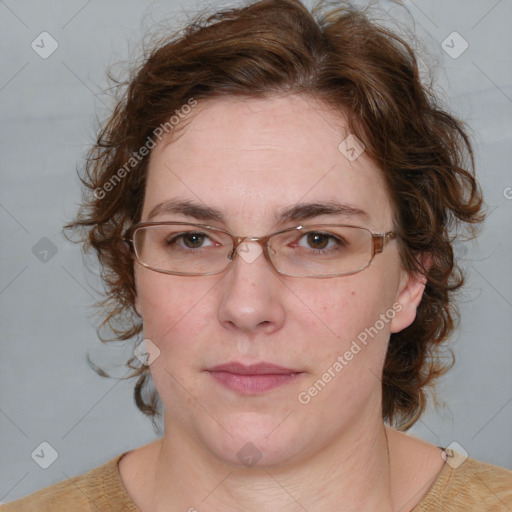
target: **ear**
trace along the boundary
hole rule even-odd
[[[142,317],[140,302],[139,298],[137,294],[135,294],[134,307],[137,313]]]
[[[407,272],[402,269],[402,277],[395,301],[400,306],[395,309],[397,312],[391,323],[391,333],[399,332],[412,324],[416,317],[417,309],[421,301],[423,295],[427,280],[425,276],[419,272]],[[424,254],[419,257],[423,268],[429,269],[432,261],[430,254]]]

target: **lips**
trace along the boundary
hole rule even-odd
[[[229,362],[229,363],[218,365],[207,370],[211,372],[224,372],[242,375],[282,375],[286,374],[291,375],[298,373],[302,373],[300,371],[265,362],[254,364],[246,365],[236,362]]]
[[[208,371],[215,381],[230,390],[244,395],[255,395],[263,393],[291,382],[300,377],[303,372],[298,370],[276,365],[272,363],[264,362],[249,365],[245,365],[237,362],[231,362],[210,368]]]

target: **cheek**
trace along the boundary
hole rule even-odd
[[[143,323],[145,337],[150,339],[162,350],[168,350],[172,348],[171,340],[175,339],[192,342],[199,334],[204,323],[212,315],[206,311],[207,296],[214,283],[200,282],[191,278],[158,274],[142,269],[136,277],[136,281],[138,296]]]
[[[373,323],[378,317],[380,313],[385,311],[389,298],[381,293],[375,283],[360,280],[355,275],[341,278],[336,282],[319,281],[307,290],[294,289],[294,293],[304,304],[302,308],[301,315],[305,313],[304,319],[309,319],[310,323],[322,326],[335,337],[345,338],[356,335],[362,329],[368,326],[369,322]]]
[[[315,360],[327,368],[337,357],[351,350],[353,354],[347,354],[351,366],[357,366],[351,362],[356,359],[362,364],[369,365],[378,372],[378,365],[383,364],[392,320],[395,312],[392,307],[394,299],[394,287],[387,279],[368,269],[367,274],[362,273],[344,277],[330,282],[320,280],[310,285],[307,292],[296,287],[293,291],[304,303],[295,316],[295,320],[302,326],[303,331],[309,334],[311,345],[315,347],[314,354]],[[323,371],[320,367],[315,370]]]
[[[311,343],[307,351],[312,362],[311,375],[304,384],[299,399],[301,404],[308,403],[319,411],[329,410],[331,415],[341,415],[346,419],[359,411],[364,404],[378,408],[381,384],[381,373],[385,359],[392,317],[393,287],[370,277],[363,280],[361,274],[356,280],[356,275],[340,279],[335,286],[331,284],[322,288],[317,284],[311,288],[308,297],[309,312],[297,321],[302,322],[302,330]],[[318,335],[313,336],[313,325]],[[295,292],[300,295],[299,289]]]

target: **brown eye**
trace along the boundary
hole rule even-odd
[[[203,243],[206,236],[205,234],[197,233],[191,233],[186,235],[182,235],[183,241],[185,246],[189,248],[196,248],[201,247]]]
[[[316,249],[323,249],[328,246],[330,236],[320,233],[309,233],[307,236],[307,242],[310,247]]]
[[[183,232],[177,234],[175,233],[167,237],[165,241],[165,246],[169,249],[177,250],[182,249],[200,249],[216,245],[206,233],[198,232]]]

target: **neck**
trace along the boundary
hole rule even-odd
[[[155,470],[155,510],[184,510],[192,512],[203,510],[218,512],[225,510],[236,512],[278,511],[291,512],[334,510],[340,512],[393,511],[393,502],[391,488],[390,457],[386,429],[380,418],[372,423],[366,421],[341,434],[336,443],[331,443],[321,451],[297,461],[270,466],[243,467],[225,463],[198,445],[195,439],[171,422],[162,441]]]

